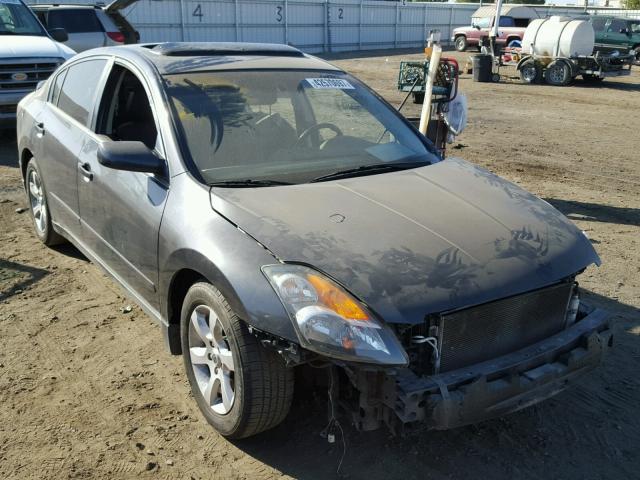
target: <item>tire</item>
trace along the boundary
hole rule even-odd
[[[526,84],[532,84],[539,83],[542,77],[540,65],[532,59],[530,59],[522,62],[519,67],[519,74],[522,82]]]
[[[640,46],[636,46],[634,49],[635,55],[635,63],[636,65],[640,65]]]
[[[462,35],[456,37],[454,42],[456,50],[460,52],[465,52],[468,47],[468,45],[466,37]]]
[[[547,83],[554,86],[567,86],[572,80],[572,74],[570,65],[566,62],[562,60],[557,60],[550,63],[547,67],[544,73],[544,77]]]
[[[181,311],[181,338],[184,363],[193,395],[206,420],[223,436],[234,439],[249,437],[274,427],[283,421],[289,411],[293,393],[293,370],[286,367],[282,358],[275,352],[264,347],[254,335],[250,334],[246,325],[231,308],[221,293],[210,284],[201,282],[193,285],[187,293]]]
[[[423,104],[425,95],[424,92],[413,92],[412,95],[413,103],[416,104]]]
[[[31,158],[27,165],[25,180],[25,189],[29,206],[29,212],[34,224],[34,229],[37,236],[41,242],[48,246],[53,246],[65,242],[64,238],[54,231],[52,224],[52,219],[48,203],[46,190],[44,184],[42,175],[35,158]]]

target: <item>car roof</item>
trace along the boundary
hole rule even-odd
[[[329,70],[342,72],[342,70],[318,58],[308,55],[297,49],[288,45],[259,43],[203,42],[165,42],[167,43],[129,45],[96,49],[89,52],[96,54],[112,54],[135,61],[137,59],[153,64],[162,75],[180,73],[219,70],[278,69],[303,70]]]

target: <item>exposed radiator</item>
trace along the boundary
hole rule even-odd
[[[566,312],[574,286],[573,282],[564,282],[553,286],[440,316],[439,329],[441,344],[440,372],[450,371],[507,354],[542,340],[559,332],[564,328]]]

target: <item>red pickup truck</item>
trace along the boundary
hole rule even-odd
[[[482,38],[489,36],[495,20],[495,8],[492,6],[488,7],[481,7],[472,15],[472,26],[458,27],[453,30],[451,39],[458,51],[465,51],[469,46],[478,47],[482,44]],[[499,35],[495,42],[501,47],[508,46],[515,41],[521,42],[525,31],[530,21],[538,17],[537,11],[529,7],[513,6],[508,5],[503,7],[499,24]]]

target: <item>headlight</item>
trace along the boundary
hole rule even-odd
[[[375,363],[390,365],[406,365],[408,361],[406,354],[393,333],[381,322],[377,320],[368,309],[336,283],[314,270],[305,266],[284,264],[262,267],[264,272],[292,319],[302,346],[319,354],[350,361]]]

